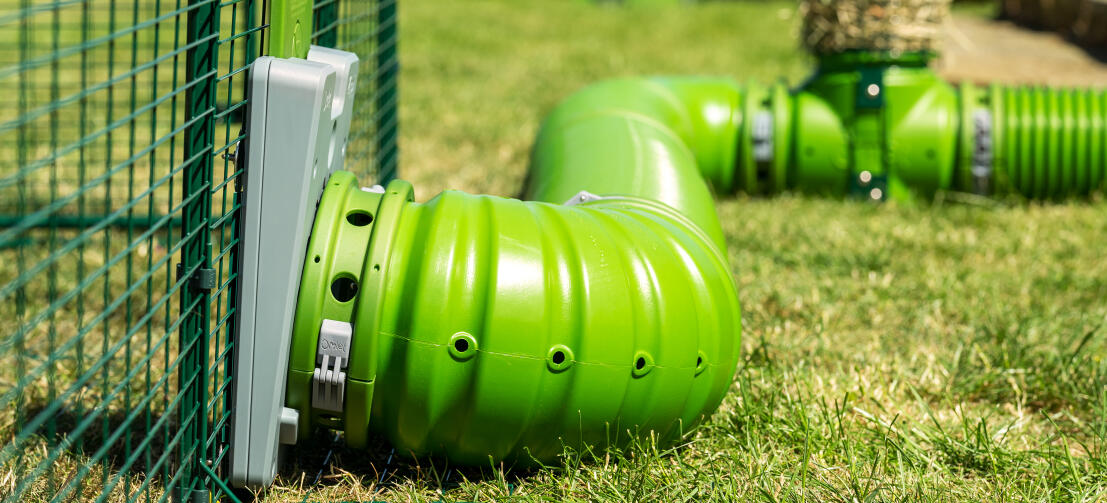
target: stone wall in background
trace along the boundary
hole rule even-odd
[[[1074,38],[1077,42],[1090,47],[1107,48],[1107,0],[998,0],[1000,4],[1000,15],[1023,25],[1034,28],[1054,30]]]

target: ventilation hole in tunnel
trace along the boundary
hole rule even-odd
[[[479,347],[476,339],[468,333],[463,331],[458,331],[450,337],[449,342],[446,347],[451,356],[456,360],[461,361],[465,361],[471,359],[477,354]]]
[[[358,287],[357,281],[353,278],[349,276],[341,276],[333,279],[331,286],[331,292],[334,298],[340,302],[347,302],[351,300],[357,295]]]
[[[701,366],[703,363],[703,358],[701,357],[697,357],[696,364],[697,367]]]
[[[347,214],[346,219],[349,224],[360,227],[368,225],[373,221],[373,217],[369,213],[362,211],[356,210]]]
[[[314,257],[314,261],[315,263],[319,263],[321,259],[318,255]]]
[[[646,375],[651,371],[655,364],[654,359],[648,351],[644,350],[638,350],[634,356],[632,367],[632,374],[637,377],[642,377]]]
[[[566,370],[572,366],[574,362],[574,354],[570,348],[561,344],[554,344],[548,351],[546,355],[546,366],[553,372],[558,373]]]

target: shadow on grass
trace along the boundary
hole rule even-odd
[[[464,483],[494,482],[504,485],[508,492],[541,469],[533,464],[504,462],[482,466],[456,466],[441,456],[414,456],[398,451],[380,435],[371,435],[368,448],[358,449],[347,447],[337,433],[317,430],[311,439],[285,451],[276,483],[286,488],[295,488],[304,493],[305,500],[310,501],[311,494],[335,486],[354,484],[383,491],[413,483],[435,492],[444,493],[460,487]]]
[[[443,495],[454,493],[465,485],[493,485],[502,496],[510,496],[517,487],[549,474],[578,471],[585,466],[622,466],[626,470],[662,457],[677,456],[689,447],[689,442],[673,438],[674,442],[660,441],[653,435],[634,435],[629,432],[622,440],[617,439],[608,445],[577,450],[565,445],[556,460],[543,464],[534,459],[496,462],[489,461],[481,466],[458,466],[437,455],[415,456],[397,451],[382,435],[371,435],[368,448],[356,449],[346,447],[339,436],[332,432],[317,431],[311,439],[286,452],[275,485],[302,494],[305,501],[312,501],[315,494],[328,494],[328,488],[355,485],[373,491],[387,493],[393,489],[406,490],[413,489]],[[698,428],[679,437],[690,440]]]
[[[178,451],[167,452],[166,447],[177,432],[177,419],[171,416],[159,425],[162,416],[151,411],[134,416],[130,409],[95,413],[90,410],[79,411],[64,407],[51,412],[49,403],[33,403],[25,406],[15,423],[17,428],[6,441],[20,451],[10,462],[12,475],[17,485],[26,484],[21,494],[24,500],[35,499],[33,495],[43,491],[50,494],[68,493],[79,499],[93,493],[106,495],[147,493],[158,494],[166,490],[164,483],[178,465]],[[32,423],[37,425],[32,432],[19,431]]]

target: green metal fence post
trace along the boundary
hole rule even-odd
[[[209,307],[206,282],[211,260],[209,222],[211,211],[210,190],[213,166],[215,95],[217,79],[217,46],[219,38],[219,4],[213,0],[189,0],[188,44],[186,79],[190,86],[186,96],[187,115],[194,122],[186,129],[185,162],[182,199],[186,202],[183,210],[181,262],[177,282],[186,282],[180,296],[180,310],[184,319],[179,336],[183,363],[179,373],[179,386],[183,397],[180,408],[180,427],[185,433],[178,449],[182,476],[180,500],[189,502],[192,490],[199,486],[201,473],[195,463],[200,462],[206,437],[206,408],[207,332],[209,321]]]

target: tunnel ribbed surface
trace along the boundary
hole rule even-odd
[[[390,261],[384,265],[387,292],[379,331],[377,384],[370,423],[403,451],[444,454],[457,463],[486,463],[489,457],[549,460],[564,448],[627,439],[627,429],[670,436],[688,429],[714,410],[729,386],[738,355],[740,323],[735,286],[725,259],[706,234],[686,218],[665,205],[636,198],[610,198],[571,207],[447,191],[427,203],[405,206]],[[464,338],[464,351],[454,344]]]
[[[1078,89],[1053,89],[1037,87],[1010,87],[994,86],[991,98],[996,119],[994,136],[997,169],[1002,171],[1008,186],[1028,198],[1053,198],[1074,195],[1085,195],[1100,188],[1107,177],[1107,125],[1103,119],[1107,107],[1107,94],[1102,90]]]
[[[726,258],[725,242],[701,168],[711,173],[732,169],[740,118],[735,115],[736,85],[712,79],[653,79],[641,86],[633,81],[617,81],[569,100],[545,124],[536,144],[525,201],[447,191],[424,204],[412,202],[412,185],[395,180],[383,191],[359,191],[352,173],[334,173],[319,205],[301,285],[290,366],[287,403],[301,412],[301,434],[315,424],[343,430],[351,447],[366,447],[370,428],[385,434],[400,453],[443,454],[456,463],[481,464],[501,459],[550,461],[567,447],[625,445],[632,436],[654,435],[663,443],[696,425],[717,408],[731,383],[739,356],[741,322],[736,286]],[[318,328],[324,318],[350,322],[354,328],[342,414],[325,413],[309,405]],[[355,238],[371,232],[368,243]],[[607,104],[591,113],[591,105]]]

